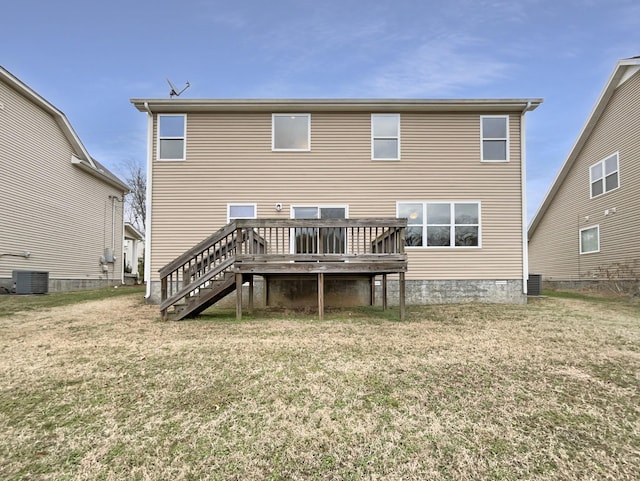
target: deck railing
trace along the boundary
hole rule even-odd
[[[368,219],[240,219],[235,221],[237,230],[247,232],[247,239],[261,239],[264,243],[243,242],[237,255],[258,255],[279,257],[283,256],[295,260],[305,260],[312,256],[316,261],[323,258],[338,259],[352,259],[360,256],[400,254],[404,254],[404,232],[407,224],[405,219],[366,218]]]

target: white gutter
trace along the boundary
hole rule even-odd
[[[145,230],[145,251],[144,256],[145,260],[144,277],[143,281],[146,283],[146,291],[145,298],[148,299],[151,295],[151,214],[152,205],[151,201],[152,185],[152,160],[153,138],[153,115],[146,101],[144,107],[148,114],[148,127],[147,150],[147,172],[146,197],[145,201],[146,207]]]

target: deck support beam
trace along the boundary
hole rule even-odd
[[[253,274],[248,276],[249,286],[249,293],[248,291],[249,298],[248,303],[249,301],[248,308],[249,312],[251,313],[254,309],[254,278]]]
[[[382,282],[382,305],[383,311],[387,309],[388,305],[387,294],[388,294],[387,285],[387,274],[385,273],[381,276],[383,277]]]
[[[240,272],[235,274],[236,288],[236,319],[241,321],[242,317],[242,282],[243,276]]]
[[[399,292],[400,314],[400,320],[403,321],[405,320],[405,273],[400,271],[399,276]]]
[[[319,320],[323,321],[324,317],[324,273],[317,273],[317,281],[318,303],[318,312]]]
[[[371,306],[375,306],[376,297],[375,294],[375,275],[370,276],[370,304]]]

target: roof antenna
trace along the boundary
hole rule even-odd
[[[175,96],[180,96],[186,89],[190,87],[190,85],[189,81],[186,82],[186,86],[181,90],[178,91],[177,87],[168,79],[167,80],[167,81],[171,89],[169,93],[171,99]]]

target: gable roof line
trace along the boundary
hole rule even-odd
[[[70,142],[77,150],[76,154],[82,156],[82,160],[89,162],[91,166],[95,168],[95,165],[88,152],[73,129],[70,123],[64,113],[4,68],[0,66],[0,77],[2,78],[21,94],[36,104],[51,115],[63,131]]]
[[[633,57],[631,58],[619,60],[610,76],[574,144],[570,150],[569,154],[563,163],[534,216],[530,224],[528,231],[528,238],[530,239],[543,216],[577,158],[593,130],[598,122],[610,99],[623,80],[630,67],[640,66],[640,57]]]
[[[78,136],[64,113],[7,70],[0,65],[0,80],[4,80],[9,86],[51,115],[71,145],[79,162],[72,161],[73,164],[83,167],[83,170],[95,177],[112,185],[117,188],[122,188],[128,192],[127,185],[113,174],[107,170],[108,174],[104,172],[106,169],[92,158]]]

